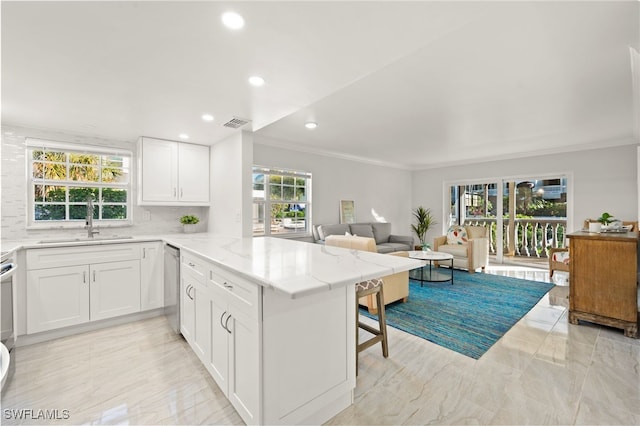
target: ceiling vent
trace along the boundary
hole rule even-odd
[[[236,129],[237,129],[249,123],[251,121],[249,120],[236,117],[233,117],[232,119],[222,125],[225,127]]]

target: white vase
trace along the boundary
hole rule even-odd
[[[195,224],[183,224],[183,229],[184,233],[195,233],[197,225]]]

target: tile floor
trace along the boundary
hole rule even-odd
[[[553,281],[560,285],[546,296],[478,361],[389,327],[390,358],[383,359],[377,345],[360,354],[360,369],[353,405],[331,420],[330,424],[630,424],[640,424],[640,341],[623,337],[622,331],[588,324],[574,326],[567,323],[567,276],[558,272]],[[19,348],[16,375],[2,396],[2,424],[242,424],[241,420],[183,340],[170,331],[163,317],[147,320]],[[514,267],[492,267],[487,272],[537,280],[550,280],[546,271]],[[11,409],[31,409],[34,416],[41,410],[57,410],[62,420],[15,420]]]

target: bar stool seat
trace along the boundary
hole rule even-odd
[[[356,284],[356,343],[357,347],[356,354],[356,376],[358,373],[358,353],[379,342],[382,344],[382,354],[386,359],[388,356],[388,347],[385,310],[383,300],[384,300],[383,287],[384,281],[380,278],[376,278],[361,282]],[[360,321],[359,310],[359,298],[375,294],[377,305],[379,307],[377,315],[379,328],[376,329]],[[361,328],[372,334],[373,337],[359,344],[359,329]]]

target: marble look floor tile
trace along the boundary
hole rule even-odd
[[[579,325],[568,325],[566,307],[553,304],[553,298],[546,296],[477,361],[389,326],[390,358],[384,359],[378,344],[359,354],[359,370],[353,404],[328,422],[332,425],[415,424],[640,424],[640,341],[624,337],[621,330],[583,322]],[[71,418],[65,421],[52,421],[45,424],[118,424],[162,425],[195,424],[243,424],[241,419],[183,339],[171,331],[164,318],[160,317],[17,348],[16,375],[2,395],[2,409],[70,409]],[[548,279],[548,272],[503,269],[491,272],[527,279]],[[44,424],[2,418],[2,424]]]

